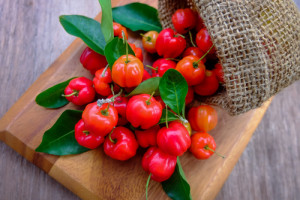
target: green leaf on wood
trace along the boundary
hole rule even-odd
[[[74,130],[76,123],[80,120],[82,115],[82,111],[72,110],[65,110],[61,115],[53,126],[48,130],[44,133],[42,141],[38,148],[36,150],[37,152],[41,152],[49,154],[58,155],[64,155],[77,154],[82,153],[90,149],[83,147],[78,144],[75,138]]]
[[[106,45],[105,50],[105,56],[110,67],[111,70],[112,68],[112,67],[115,61],[121,56],[126,54],[126,45],[123,39],[121,39],[117,37],[116,37]],[[128,44],[128,54],[130,54],[135,56],[134,52]]]
[[[158,90],[159,84],[161,77],[155,77],[148,79],[139,84],[134,90],[127,95],[127,96],[131,96],[141,94],[152,94],[154,91],[156,96],[157,93],[158,95]]]
[[[187,83],[185,79],[177,70],[173,69],[168,69],[165,73],[161,79],[159,86],[159,91],[162,99],[168,107],[169,107],[175,112],[180,115],[182,113],[183,107],[184,105],[185,107],[185,99],[188,91],[188,87]]]
[[[35,100],[37,104],[46,108],[58,108],[63,106],[69,103],[69,102],[66,98],[62,96],[64,93],[64,91],[67,86],[72,79],[76,78],[77,77],[73,77],[73,78],[49,88],[42,92],[37,96]]]
[[[99,0],[99,2],[101,6],[102,14],[101,23],[101,27],[105,40],[107,43],[113,39],[114,38],[113,23],[112,14],[111,1],[109,0]]]
[[[180,162],[179,157],[177,157],[177,164],[174,172],[171,177],[167,180],[161,183],[164,190],[169,197],[174,200],[191,200],[190,187],[187,181],[181,165]]]
[[[133,3],[122,6],[113,8],[112,10],[113,14],[113,19],[117,22],[130,29],[133,31],[143,30],[144,31],[151,31],[153,30],[159,32],[163,29],[161,25],[158,16],[158,10],[146,4],[138,3]]]
[[[77,15],[63,15],[59,17],[60,22],[66,31],[70,34],[80,38],[92,49],[96,52],[100,54],[104,55],[104,50],[106,43],[101,28],[101,24],[95,20],[94,19],[83,16]]]

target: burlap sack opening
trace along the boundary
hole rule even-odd
[[[296,6],[292,0],[184,0],[159,0],[158,9],[163,28],[172,27],[171,16],[177,9],[189,7],[197,11],[202,18],[210,34],[217,51],[218,56],[223,67],[225,83],[225,90],[213,96],[204,99],[205,103],[208,103],[223,107],[232,115],[240,114],[260,106],[272,96],[280,91],[300,78],[300,15]]]

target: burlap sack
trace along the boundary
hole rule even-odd
[[[171,17],[176,9],[189,7],[198,11],[204,22],[211,36],[217,50],[217,53],[224,70],[225,90],[212,97],[206,98],[205,102],[220,106],[227,110],[231,115],[236,115],[258,107],[272,96],[280,91],[300,78],[300,15],[296,6],[292,0],[159,0],[159,15],[163,28],[172,27]]]

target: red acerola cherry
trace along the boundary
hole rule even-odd
[[[86,48],[81,55],[80,60],[80,61],[84,68],[88,70],[94,75],[96,71],[100,69],[105,67],[108,64],[106,60],[105,56],[99,54],[95,52],[91,49],[88,47],[86,47]]]
[[[172,16],[172,22],[176,31],[181,34],[184,34],[195,27],[197,22],[197,17],[196,13],[192,10],[188,8],[184,8],[186,9],[180,9],[176,10],[174,14]]]

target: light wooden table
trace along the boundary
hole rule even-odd
[[[0,93],[0,118],[37,78],[63,51],[75,39],[63,30],[58,21],[58,16],[62,14],[80,14],[94,17],[100,10],[97,0],[66,0],[62,1],[56,0],[48,1],[38,0],[32,1],[28,0],[10,1],[0,0]],[[217,198],[220,199],[300,199],[300,195],[298,191],[300,187],[300,102],[300,82],[298,81],[276,96],[246,149]],[[79,199],[77,197],[39,169],[27,161],[0,141],[0,193],[3,200],[10,199],[14,200],[21,199]],[[295,1],[300,5],[300,0]]]

